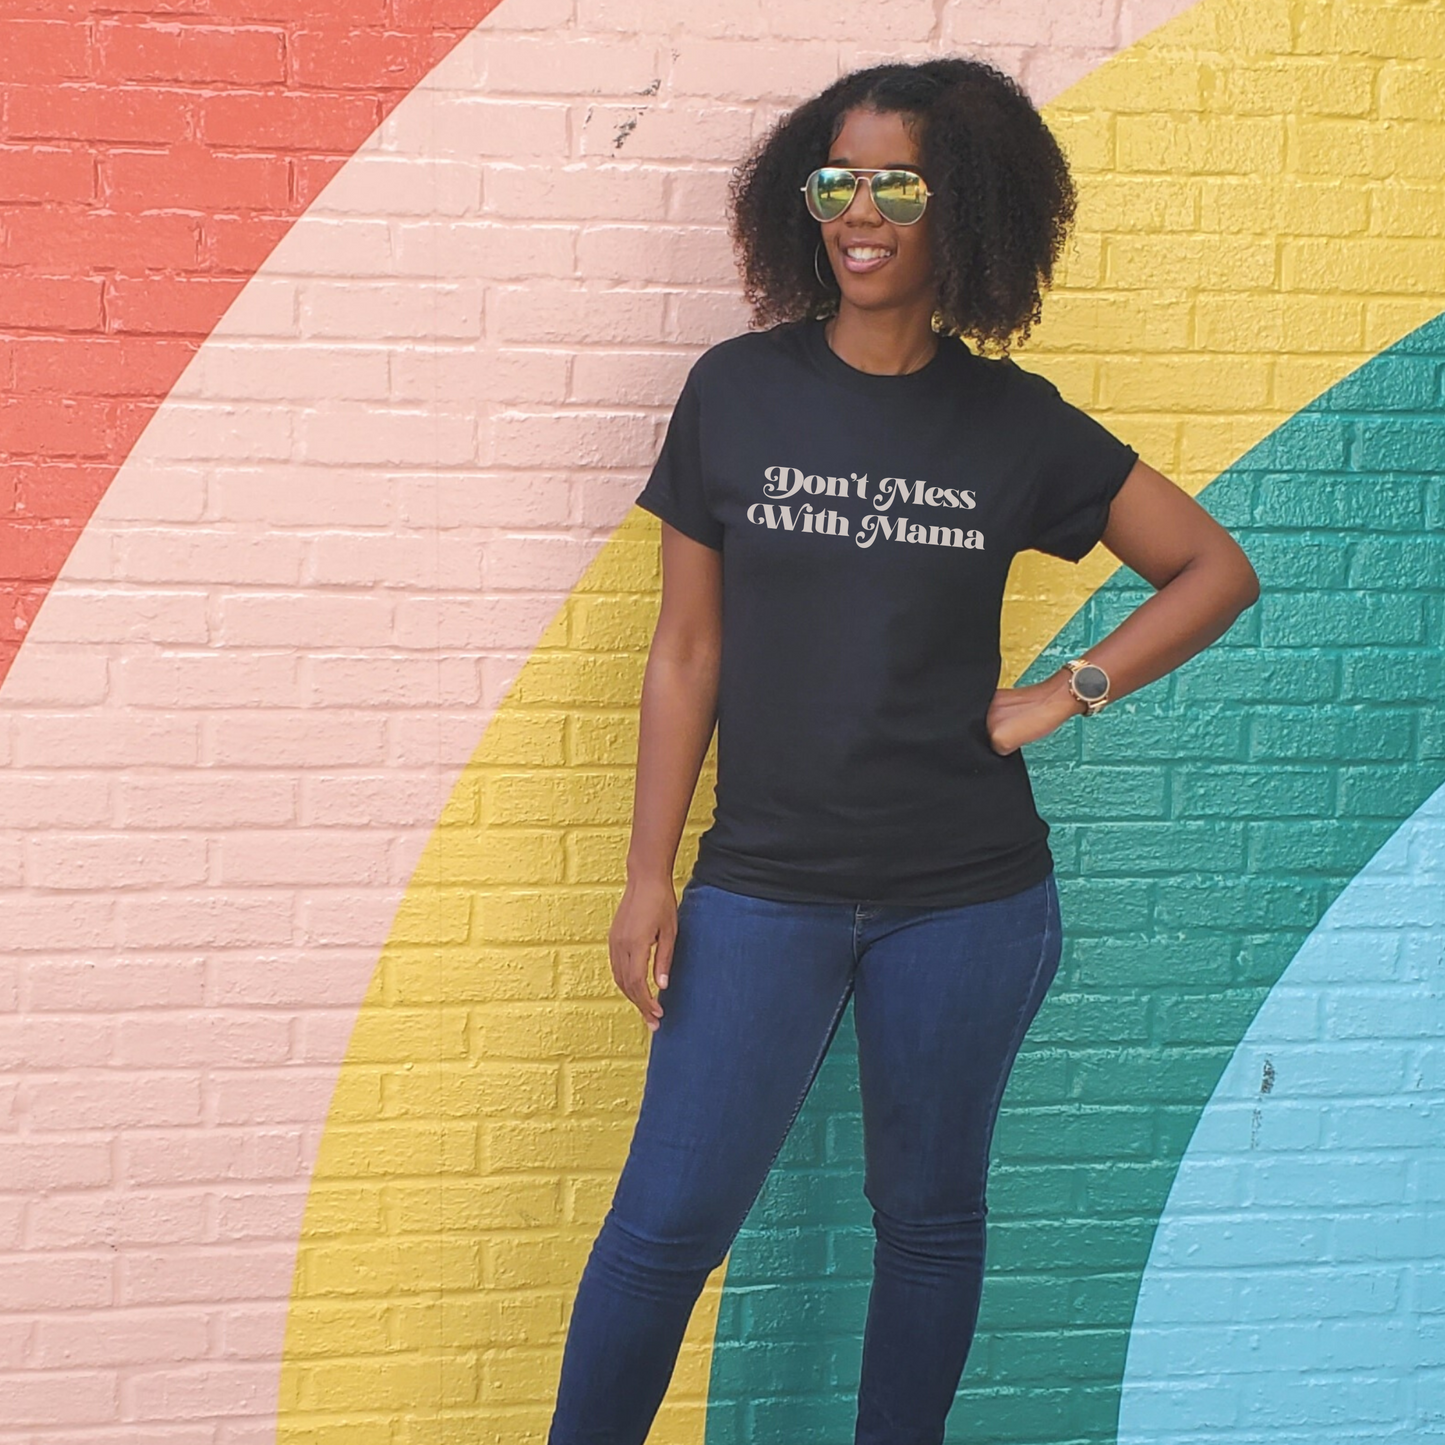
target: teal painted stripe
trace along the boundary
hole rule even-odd
[[[1445,317],[1369,362],[1279,429],[1210,486],[1200,499],[1240,539],[1261,577],[1263,596],[1220,641],[1171,675],[1028,749],[1040,810],[1052,823],[1066,931],[1065,960],[1010,1083],[996,1139],[990,1199],[989,1275],[978,1336],[947,1438],[1002,1445],[1107,1445],[1115,1439],[1130,1324],[1155,1229],[1185,1149],[1230,1057],[1281,973],[1358,870],[1445,779],[1445,485],[1441,475]],[[794,1440],[841,1445],[850,1440],[872,1245],[863,1171],[854,1032],[845,1026],[731,1255],[712,1360],[708,1445]],[[1022,680],[1035,681],[1106,633],[1151,593],[1124,568],[1074,617]]]

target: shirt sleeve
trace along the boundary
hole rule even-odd
[[[1111,504],[1140,455],[1089,414],[1065,400],[1052,383],[1042,380],[1042,412],[1036,422],[1042,442],[1028,547],[1077,564],[1099,543],[1107,524]]]
[[[715,550],[722,550],[724,527],[710,509],[705,491],[701,449],[700,402],[694,377],[690,374],[674,407],[662,448],[646,484],[635,504],[657,516],[691,538]]]

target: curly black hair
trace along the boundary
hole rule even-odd
[[[839,294],[831,275],[824,285],[815,266],[819,230],[798,191],[814,168],[824,164],[849,111],[855,108],[902,114],[918,127],[922,171],[931,190],[930,233],[941,314],[934,324],[948,334],[973,340],[980,352],[1006,355],[1026,338],[1041,315],[1043,290],[1049,285],[1075,214],[1076,194],[1069,167],[1056,139],[1019,83],[986,61],[962,57],[875,66],[846,75],[778,121],[733,174],[729,193],[731,230],[755,326],[828,315],[836,310]]]

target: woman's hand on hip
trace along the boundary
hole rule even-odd
[[[635,1004],[650,1032],[658,1028],[664,1010],[649,988],[648,970],[655,950],[653,969],[659,991],[666,988],[677,929],[677,904],[671,877],[630,876],[609,932],[608,941],[611,966],[616,985]]]
[[[1046,736],[1071,717],[1081,715],[1084,708],[1068,688],[1068,671],[1062,668],[1054,676],[1029,686],[997,689],[988,710],[987,725],[993,750],[1000,755],[1008,755],[1023,745]]]

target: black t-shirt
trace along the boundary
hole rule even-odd
[[[819,321],[802,321],[730,338],[696,360],[674,410],[661,454],[636,504],[722,554],[723,584],[716,807],[692,876],[734,892],[787,901],[956,905],[1005,897],[1041,881],[1054,865],[1021,751],[999,757],[989,743],[985,715],[1000,679],[1000,618],[1005,582],[1015,553],[1034,548],[1077,562],[1095,546],[1137,453],[1034,373],[945,339],[928,365],[908,375],[870,375],[850,366],[831,350]]]

